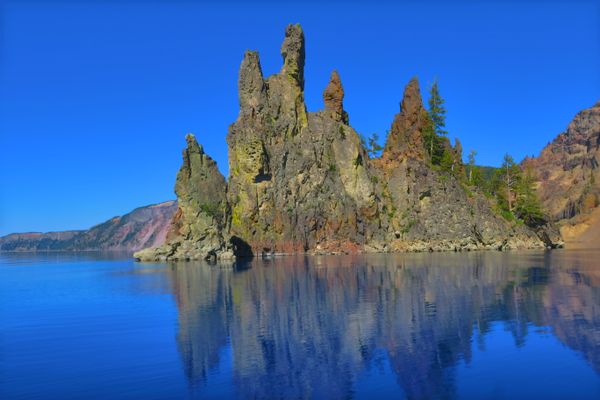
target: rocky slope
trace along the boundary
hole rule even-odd
[[[15,233],[0,237],[0,252],[23,251],[53,251],[64,250],[67,244],[75,237],[83,233],[84,231],[75,230],[73,231],[51,232],[43,233],[37,232],[19,233]]]
[[[283,65],[279,73],[264,78],[257,52],[247,51],[241,64],[238,83],[240,110],[237,120],[230,126],[227,136],[230,175],[227,184],[213,162],[190,135],[184,155],[184,164],[177,178],[176,191],[181,204],[165,245],[135,254],[141,260],[168,259],[214,259],[253,254],[310,252],[315,253],[381,251],[542,248],[559,240],[556,235],[537,234],[523,226],[511,224],[495,215],[485,198],[477,194],[468,194],[454,177],[433,170],[425,160],[422,135],[426,116],[417,79],[412,79],[405,89],[400,112],[395,116],[382,158],[371,159],[361,144],[358,133],[349,125],[349,117],[343,106],[344,93],[339,74],[334,71],[323,94],[325,109],[317,112],[307,112],[304,100],[304,73],[305,47],[303,31],[299,25],[289,25],[281,49]],[[460,161],[459,150],[456,145],[456,158]]]
[[[560,134],[542,150],[539,157],[526,159],[523,164],[530,167],[535,173],[538,179],[538,193],[544,207],[550,214],[553,220],[558,222],[565,237],[569,241],[579,241],[579,236],[585,233],[587,229],[600,231],[600,226],[594,227],[600,223],[600,218],[593,218],[600,203],[600,177],[597,172],[600,160],[600,101],[592,107],[579,112],[570,123],[565,131]]]
[[[119,217],[115,217],[103,223],[83,231],[73,231],[41,233],[21,233],[11,234],[0,238],[0,252],[31,251],[74,251],[97,250],[113,250],[136,251],[149,246],[156,246],[165,242],[167,231],[177,208],[177,202],[171,201],[162,203],[138,208],[129,213]]]

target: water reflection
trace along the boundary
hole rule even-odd
[[[567,346],[583,355],[596,371],[600,371],[600,271],[596,253],[576,252],[526,253],[491,253],[316,257],[285,257],[236,265],[232,268],[189,263],[170,266],[169,274],[179,311],[178,345],[189,382],[200,387],[211,385],[210,371],[219,368],[225,349],[230,349],[232,380],[238,395],[245,398],[302,397],[351,398],[363,371],[377,361],[378,354],[385,354],[399,387],[408,398],[455,398],[454,367],[461,361],[470,362],[473,344],[484,349],[486,336],[494,323],[501,322],[512,335],[516,346],[526,346],[529,330],[545,327]]]

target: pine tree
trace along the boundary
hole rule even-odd
[[[453,168],[455,163],[455,160],[451,151],[447,150],[446,149],[443,153],[441,158],[439,164],[442,170],[451,173],[453,172]]]
[[[439,89],[437,81],[435,81],[432,86],[430,90],[429,107],[429,111],[433,125],[435,134],[439,136],[445,136],[448,132],[444,130],[445,126],[445,120],[446,110],[444,106],[444,100],[439,93]]]
[[[379,137],[377,133],[374,133],[369,137],[368,142],[368,150],[370,157],[378,157],[383,149],[383,148],[379,143]]]
[[[437,145],[438,139],[436,134],[431,116],[427,111],[426,121],[425,119],[422,133],[424,145],[430,160],[431,164],[439,164],[438,160],[433,160],[437,157],[434,157],[434,149],[440,146]]]
[[[453,148],[454,158],[452,167],[452,171],[460,180],[464,180],[464,171],[463,154],[463,150],[462,145],[459,139],[455,137],[455,143]]]
[[[537,196],[535,188],[535,179],[531,170],[531,167],[527,167],[524,173],[515,188],[516,193],[515,208],[515,213],[517,217],[525,222],[529,226],[534,226],[539,224],[544,221],[544,216],[542,210],[541,204]]]
[[[501,208],[513,215],[514,207],[514,203],[516,195],[516,187],[520,179],[521,171],[518,165],[515,163],[513,157],[506,153],[503,160],[503,163],[497,172],[494,184],[494,191],[498,199]]]
[[[444,157],[444,153],[446,150],[444,147],[444,141],[440,139],[449,133],[444,129],[445,125],[446,110],[444,106],[444,100],[440,95],[437,80],[432,85],[430,91],[428,118],[428,120],[423,129],[423,135],[424,143],[429,154],[431,163],[434,165],[440,165]]]
[[[361,146],[366,150],[370,157],[378,157],[383,149],[383,148],[379,143],[379,137],[377,133],[373,133],[367,138],[364,134],[359,134],[360,142]]]
[[[475,150],[471,150],[468,157],[469,173],[469,184],[473,184],[474,182],[473,178],[475,165],[475,157],[477,153]]]

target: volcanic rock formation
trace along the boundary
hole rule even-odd
[[[178,199],[178,209],[173,218],[170,229],[167,235],[167,243],[159,247],[147,249],[136,253],[136,257],[144,259],[149,258],[172,259],[205,259],[230,258],[233,254],[229,251],[223,236],[225,231],[229,213],[226,198],[226,184],[225,179],[217,168],[216,162],[207,155],[191,133],[186,136],[187,147],[183,152],[183,164],[177,175],[175,189]]]
[[[252,254],[309,252],[314,253],[540,248],[553,244],[554,237],[538,234],[523,226],[510,223],[495,215],[486,199],[478,193],[468,195],[455,177],[433,170],[426,160],[422,137],[427,117],[417,80],[413,78],[405,89],[400,111],[395,117],[382,156],[374,160],[369,157],[343,108],[344,93],[339,75],[334,71],[323,95],[325,110],[308,113],[303,99],[305,47],[303,31],[298,24],[286,27],[282,48],[283,66],[280,73],[264,78],[257,52],[247,51],[241,63],[238,82],[240,110],[237,120],[230,126],[227,136],[230,175],[227,184],[213,162],[190,137],[176,186],[180,207],[165,245],[135,254],[141,260],[170,259],[213,259]]]
[[[525,160],[523,164],[531,166],[533,171],[537,173],[540,182],[539,189],[540,199],[555,221],[571,218],[583,212],[587,212],[596,207],[599,199],[600,180],[596,180],[596,174],[600,159],[600,101],[592,107],[579,112],[564,131],[543,149],[539,157]]]
[[[551,218],[559,224],[567,239],[580,236],[589,228],[600,232],[600,218],[595,217],[596,211],[600,203],[600,177],[597,172],[600,161],[600,101],[595,105],[578,113],[570,123],[565,131],[560,134],[542,150],[539,157],[526,159],[523,163],[525,168],[530,167],[538,179],[538,193],[544,207],[550,214]],[[596,246],[600,245],[599,239]],[[594,227],[590,225],[599,225]]]

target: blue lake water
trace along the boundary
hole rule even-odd
[[[115,254],[86,254],[0,255],[0,399],[324,398],[491,399],[600,399],[600,251],[555,251],[551,252],[380,255],[360,256],[289,257],[215,265],[200,263],[155,264],[139,263]]]

